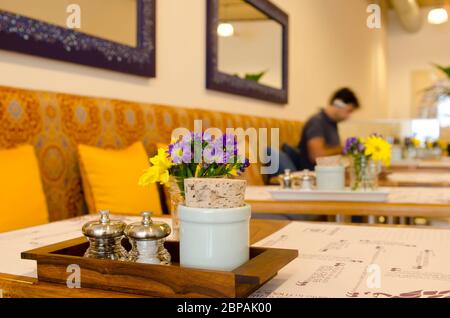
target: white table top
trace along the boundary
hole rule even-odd
[[[388,202],[393,203],[432,204],[450,204],[450,188],[438,188],[428,187],[424,188],[404,187],[406,188],[398,187],[394,187],[390,188],[381,188],[389,191]],[[273,201],[273,200],[269,191],[277,189],[277,186],[248,186],[246,192],[246,200],[253,201]]]
[[[404,167],[411,167],[411,166],[419,168],[449,168],[450,170],[450,158],[444,158],[440,160],[409,160],[393,161],[392,164],[393,166]]]
[[[275,278],[252,295],[252,297],[331,297],[335,298],[356,297],[365,298],[390,297],[450,297],[450,230],[372,227],[362,226],[347,226],[331,224],[294,222],[258,243],[261,246],[279,248],[299,248],[299,257],[281,270]]]
[[[298,249],[300,256],[279,272],[277,276],[255,293],[251,297],[390,297],[421,290],[420,296],[450,296],[450,230],[391,228],[356,226],[347,226],[332,224],[294,222],[255,245],[269,247]],[[0,234],[0,249],[2,253],[0,264],[0,272],[12,274],[36,277],[36,266],[34,261],[20,259],[20,252],[81,236],[81,225],[97,216],[87,216],[80,218],[58,222],[8,233]],[[133,222],[139,218],[125,218],[125,222]],[[369,265],[377,271],[369,273],[367,271]]]
[[[446,183],[450,182],[450,173],[444,172],[446,173],[420,172],[395,172],[387,175],[387,180],[394,182],[419,183]]]

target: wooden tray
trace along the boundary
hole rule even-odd
[[[37,260],[37,272],[39,281],[66,284],[68,279],[72,272],[67,273],[67,267],[72,264],[79,265],[81,270],[80,282],[82,287],[123,292],[158,297],[191,298],[204,297],[227,298],[239,298],[248,296],[276,275],[278,271],[298,256],[298,250],[255,248],[250,248],[250,261],[230,272],[226,272],[184,268],[179,266],[179,242],[166,241],[165,246],[172,256],[173,265],[169,266],[141,264],[137,263],[85,258],[83,255],[89,244],[85,237],[71,240],[28,251],[21,253],[23,259]],[[126,249],[130,249],[129,243],[125,238],[122,243]]]

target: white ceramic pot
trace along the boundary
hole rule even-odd
[[[345,170],[344,166],[316,166],[315,170],[316,176],[317,189],[321,191],[341,191],[345,190]]]
[[[245,207],[222,209],[192,208],[184,206],[179,206],[180,230],[180,265],[184,267],[225,271],[231,271],[245,263],[249,260],[249,226],[251,215],[251,207],[247,204]]]

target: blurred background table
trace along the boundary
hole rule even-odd
[[[450,170],[444,171],[432,171],[414,170],[412,171],[398,171],[389,173],[381,176],[379,182],[380,186],[389,187],[450,187]]]
[[[389,219],[387,223],[393,223],[393,217],[408,218],[450,218],[450,188],[430,188],[399,187],[385,188],[390,192],[388,198],[387,202],[378,203],[362,202],[331,202],[323,201],[319,202],[303,201],[277,201],[272,198],[269,191],[277,189],[277,186],[254,187],[251,186],[247,188],[246,197],[247,202],[252,205],[252,212],[264,215],[281,215],[286,216],[311,215],[316,215],[337,216],[337,221],[342,222],[349,222],[349,217],[356,216],[361,216],[368,217],[368,223],[375,223],[375,217],[385,217]],[[406,219],[399,223],[407,223]]]
[[[394,161],[390,166],[389,170],[396,171],[402,171],[406,170],[411,171],[445,171],[450,172],[450,158],[446,157],[439,160],[410,160]]]

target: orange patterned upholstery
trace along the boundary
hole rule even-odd
[[[204,128],[215,127],[222,129],[233,127],[280,128],[280,143],[288,143],[294,145],[298,143],[302,126],[300,122],[216,112],[206,110],[137,103],[131,102],[11,88],[0,86],[0,148],[10,148],[20,144],[32,144],[35,148],[39,163],[51,221],[63,219],[87,213],[76,151],[78,143],[104,148],[118,149],[126,147],[139,140],[143,142],[149,155],[154,154],[157,143],[167,143],[174,128],[181,127],[193,128],[193,120],[202,119]],[[253,165],[246,177],[250,184],[261,184],[262,179],[258,171],[258,165]]]

